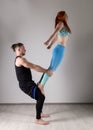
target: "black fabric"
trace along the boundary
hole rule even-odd
[[[40,119],[41,117],[41,113],[42,111],[45,98],[45,97],[41,92],[38,87],[36,90],[36,101],[37,99],[36,108],[36,119]]]
[[[42,75],[40,80],[39,82],[40,84],[43,78],[45,73],[42,74],[44,75]]]
[[[19,86],[22,91],[31,97],[32,97],[31,94],[32,96],[32,91],[34,86],[38,86],[33,82],[35,81],[31,82],[33,81],[29,82],[22,82],[20,83],[19,81]]]
[[[18,66],[15,65],[15,67],[17,78],[19,82],[28,82],[32,80],[32,75],[30,69],[23,66],[18,67]],[[19,56],[17,56],[15,60],[15,62],[18,57],[22,58]]]
[[[18,66],[15,65],[15,69],[17,78],[19,82],[20,89],[26,93],[26,94],[30,95],[31,93],[32,87],[35,86],[36,86],[36,85],[32,79],[31,69],[30,71],[30,69],[23,66],[18,67]],[[16,59],[21,56],[17,56],[15,60],[16,63]]]

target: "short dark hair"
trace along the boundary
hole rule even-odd
[[[23,45],[23,43],[15,43],[17,44],[13,44],[11,47],[15,53],[15,49],[18,47],[24,46]]]

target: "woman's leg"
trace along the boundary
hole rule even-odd
[[[49,68],[47,69],[54,71],[52,72],[56,71],[56,70],[60,64],[63,58],[64,54],[65,47],[61,45],[57,45],[54,50],[53,53],[52,57]],[[39,84],[40,88],[41,86],[44,87],[44,86],[48,80],[50,76],[49,75],[45,73],[46,74],[43,74],[40,80]]]
[[[39,88],[44,87],[50,76],[46,73],[43,73],[43,74],[39,82]],[[49,68],[47,69],[53,70],[53,68],[55,61],[55,57],[56,53],[55,49],[54,49],[52,57]]]
[[[43,95],[45,95],[44,90],[44,86],[45,84],[48,80],[50,76],[48,74],[44,73],[41,78],[38,84],[38,87]]]
[[[43,74],[39,82],[43,87],[44,87],[50,76],[46,73],[43,73]]]

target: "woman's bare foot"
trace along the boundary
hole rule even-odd
[[[39,82],[38,87],[43,95],[45,95],[44,88]]]
[[[50,117],[50,115],[49,114],[41,113],[41,117],[44,118]]]
[[[44,125],[48,125],[50,123],[41,119],[36,119],[35,123],[37,124]]]

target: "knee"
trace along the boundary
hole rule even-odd
[[[48,68],[47,73],[50,77],[51,75],[52,77],[53,73],[52,69]]]
[[[42,94],[42,99],[45,100],[45,96],[43,95]]]
[[[42,93],[41,98],[41,99],[44,103],[45,97]]]

